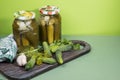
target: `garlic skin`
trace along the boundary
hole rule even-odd
[[[27,59],[25,55],[24,54],[23,52],[22,54],[18,56],[16,62],[17,60],[17,64],[20,66],[24,66],[27,62]]]

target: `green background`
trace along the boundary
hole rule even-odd
[[[120,0],[0,0],[0,35],[7,35],[11,33],[12,33],[12,23],[14,19],[13,14],[15,12],[21,10],[26,10],[35,11],[37,15],[37,20],[39,16],[39,14],[38,9],[43,6],[46,5],[55,5],[59,7],[61,11],[60,13],[62,17],[62,34],[65,35],[120,35]]]

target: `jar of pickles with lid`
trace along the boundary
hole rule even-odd
[[[55,6],[52,6],[48,5],[46,6],[45,6],[39,9],[40,15],[40,21],[39,19],[40,27],[40,35],[41,39],[40,37],[41,42],[46,41],[50,44],[55,40],[57,40],[61,39],[61,17],[59,13],[59,8]]]
[[[39,27],[35,19],[35,13],[30,11],[20,10],[22,11],[18,11],[14,13],[14,17],[15,17],[12,27],[13,27],[13,36],[16,42],[18,47],[18,51],[21,52],[27,47],[33,46],[31,47],[37,48],[39,44]]]

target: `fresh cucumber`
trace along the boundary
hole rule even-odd
[[[63,64],[62,52],[58,50],[58,52],[57,50],[55,54],[56,56],[57,61],[59,64]]]
[[[36,60],[36,56],[34,54],[25,66],[25,70],[28,70],[34,67]]]
[[[44,41],[42,44],[43,44],[44,52],[45,56],[47,57],[51,57],[52,55],[52,53],[51,53],[47,42]]]
[[[42,58],[42,62],[50,64],[52,64],[56,63],[56,60],[54,58],[50,58],[44,57]]]

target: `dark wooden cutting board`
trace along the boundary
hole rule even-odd
[[[39,66],[36,65],[35,67],[28,71],[24,71],[26,70],[22,67],[19,67],[16,63],[12,63],[2,62],[4,63],[0,63],[0,71],[3,75],[12,80],[26,80],[31,79],[31,78],[43,73],[52,69],[58,66],[61,66],[57,63],[53,64],[52,65],[48,64],[43,64]],[[75,43],[79,43],[81,45],[82,49],[78,50],[74,51],[76,50],[72,50],[65,52],[63,52],[63,57],[64,63],[65,63],[74,59],[83,55],[87,53],[91,50],[91,47],[87,42],[78,40],[72,40],[74,44]]]

